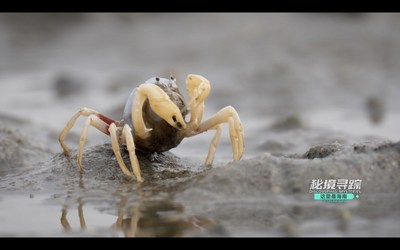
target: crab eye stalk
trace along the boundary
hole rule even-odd
[[[176,80],[171,74],[170,79],[168,85],[168,87],[173,88],[178,88],[177,83],[176,85]]]

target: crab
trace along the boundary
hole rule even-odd
[[[79,117],[83,115],[87,117],[80,139],[77,155],[77,165],[81,173],[83,172],[82,158],[85,144],[87,140],[89,127],[93,126],[105,134],[110,136],[112,148],[119,166],[125,176],[131,179],[135,178],[139,182],[144,182],[135,150],[160,153],[169,150],[178,146],[184,138],[194,136],[209,130],[216,131],[211,141],[205,163],[208,167],[212,165],[221,134],[221,126],[224,122],[229,124],[229,132],[232,148],[234,161],[240,160],[244,153],[244,133],[241,121],[237,112],[232,106],[226,106],[208,119],[202,122],[205,100],[208,96],[211,88],[209,80],[198,74],[189,74],[186,79],[186,84],[189,101],[187,105],[179,90],[174,77],[166,78],[153,77],[137,87],[130,93],[123,112],[123,119],[119,121],[112,119],[90,108],[83,107],[72,116],[59,136],[59,142],[66,156],[70,157],[70,150],[64,142],[69,132]],[[125,145],[129,155],[132,172],[127,168],[121,156],[120,145]],[[184,117],[190,113],[190,119],[187,123]]]

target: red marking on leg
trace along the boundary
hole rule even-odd
[[[112,119],[105,116],[101,114],[99,114],[98,117],[107,124],[110,125],[111,123],[115,123],[115,120]]]
[[[109,127],[108,125],[107,128],[105,132],[104,132],[106,135],[110,136]]]

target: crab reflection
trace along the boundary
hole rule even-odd
[[[219,235],[224,234],[220,227],[214,222],[207,218],[199,216],[193,216],[189,217],[185,216],[183,205],[166,200],[160,201],[149,201],[135,205],[129,203],[127,197],[123,197],[118,204],[117,218],[110,228],[110,234],[113,236],[121,236],[121,232],[124,237],[171,237],[210,234],[214,234],[214,230]],[[82,198],[77,199],[78,206],[77,206],[80,228],[82,232],[86,232],[87,228],[84,213],[84,202]],[[72,230],[67,218],[68,208],[66,204],[62,209],[60,221],[63,228],[67,231]]]

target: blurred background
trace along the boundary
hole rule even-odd
[[[205,117],[213,114],[226,105],[233,105],[240,115],[246,131],[246,156],[252,156],[268,148],[262,147],[271,135],[265,129],[277,122],[290,123],[289,126],[305,125],[331,129],[355,136],[372,136],[395,140],[400,138],[397,128],[399,123],[400,61],[400,14],[356,13],[352,14],[262,13],[150,13],[22,13],[3,14],[0,18],[0,112],[26,119],[58,133],[72,115],[81,107],[89,107],[117,119],[121,119],[124,105],[131,90],[152,76],[168,77],[172,73],[177,79],[183,93],[187,98],[184,80],[188,73],[200,74],[211,80],[212,90],[206,104]],[[189,141],[184,139],[183,150],[196,141],[207,144],[212,135],[202,135]],[[90,135],[89,144],[109,140],[97,132]],[[221,145],[228,149],[226,158],[230,158],[229,140]],[[83,122],[72,130],[79,135]],[[323,142],[325,134],[318,135]],[[202,148],[206,152],[208,144]],[[183,151],[182,156],[190,152]],[[179,154],[179,149],[173,150]]]

